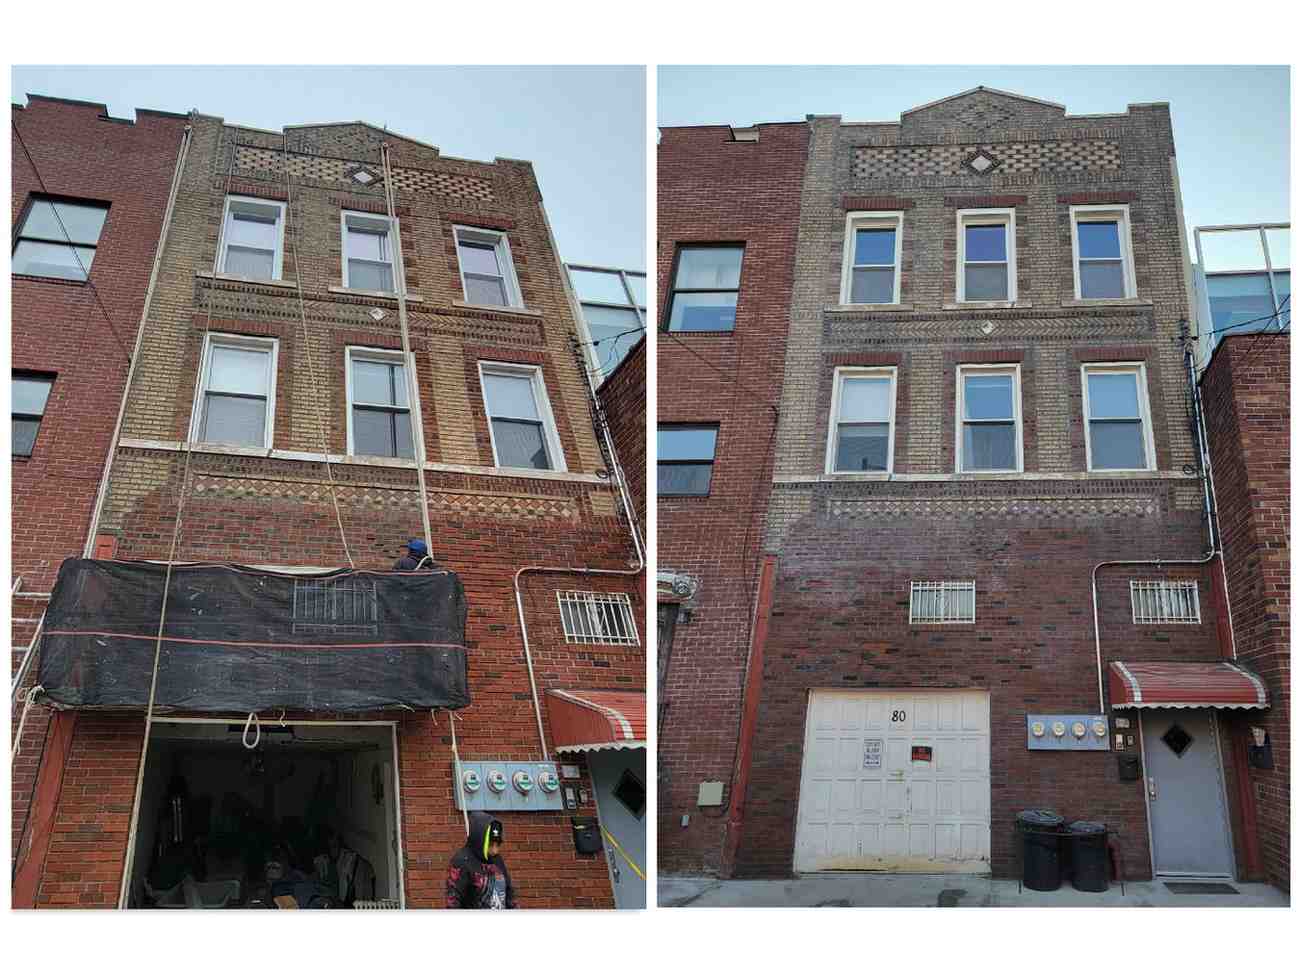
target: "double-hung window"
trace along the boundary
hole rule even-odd
[[[343,284],[345,288],[390,293],[394,292],[394,266],[393,253],[396,235],[388,218],[371,214],[343,211],[342,216],[343,248]]]
[[[12,273],[79,281],[87,280],[101,233],[109,208],[107,204],[32,197],[19,229],[12,254]]]
[[[958,386],[957,391],[959,426],[957,437],[958,472],[1018,472],[1023,469],[1022,450],[1019,369],[1017,365],[983,366],[958,366]]]
[[[278,342],[274,340],[222,334],[209,334],[206,339],[201,369],[198,407],[195,411],[190,437],[193,441],[269,449],[272,442]]]
[[[1133,298],[1136,294],[1134,280],[1128,206],[1087,206],[1070,207],[1074,260],[1075,297],[1080,300]]]
[[[1016,297],[1015,210],[1011,209],[970,209],[958,211],[958,257],[957,302],[1014,302]]]
[[[657,429],[657,475],[658,493],[662,496],[705,496],[709,494],[717,440],[718,426],[707,424],[691,425],[663,425]]]
[[[407,458],[414,456],[407,370],[402,353],[395,351],[349,347],[347,351],[348,439],[348,452],[353,455]]]
[[[903,216],[902,212],[850,212],[847,216],[847,227],[840,304],[898,304],[900,289],[899,255]]]
[[[874,368],[840,367],[835,370],[828,439],[826,473],[892,472],[896,368]]]
[[[694,332],[728,332],[734,329],[742,260],[744,251],[743,245],[682,245],[677,251],[667,317],[669,331]]]
[[[536,367],[499,363],[480,363],[480,375],[496,466],[562,471],[566,468],[540,369]]]
[[[284,204],[280,202],[246,197],[232,196],[227,198],[218,255],[217,272],[253,280],[278,280],[282,277],[284,222]]]
[[[1154,449],[1146,384],[1145,366],[1140,363],[1117,363],[1101,365],[1084,365],[1082,369],[1087,465],[1090,471],[1113,470],[1154,470]]]
[[[467,303],[478,305],[512,307],[522,307],[523,303],[513,264],[507,236],[504,232],[462,226],[454,228],[464,295]]]
[[[28,457],[32,455],[36,439],[54,379],[54,375],[16,372],[12,375],[12,439],[11,452],[13,456]]]

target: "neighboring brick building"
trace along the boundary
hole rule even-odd
[[[1157,872],[1249,876],[1256,871],[1230,739],[1241,732],[1229,706],[1258,706],[1262,690],[1254,676],[1217,661],[1228,655],[1218,561],[1207,561],[1202,489],[1189,419],[1179,322],[1191,316],[1169,106],[1133,105],[1122,115],[1069,116],[1063,105],[977,88],[903,113],[899,122],[848,124],[835,116],[811,118],[773,482],[763,542],[773,578],[751,664],[763,673],[745,705],[756,717],[735,875],[766,876],[835,869],[1012,873],[1016,869],[1015,820],[1022,809],[1051,808],[1070,819],[1102,820],[1117,831],[1128,876]],[[1094,643],[1092,578],[1096,577],[1100,634]],[[1144,709],[1162,701],[1214,707]]]
[[[174,560],[297,568],[389,570],[405,540],[423,534],[413,430],[421,428],[408,397],[397,290],[404,289],[424,442],[431,555],[460,576],[467,592],[470,705],[454,728],[461,760],[489,767],[541,759],[540,724],[552,749],[566,708],[623,712],[631,728],[583,753],[549,753],[575,777],[562,781],[575,802],[565,811],[505,813],[510,867],[524,907],[613,906],[617,860],[576,852],[570,814],[608,819],[609,801],[635,802],[635,787],[618,778],[622,765],[643,767],[645,647],[619,620],[643,615],[643,579],[620,494],[591,418],[590,389],[574,346],[577,326],[530,163],[443,158],[436,148],[359,122],[254,130],[195,113],[191,145],[111,474],[98,532],[114,537],[119,560],[168,560],[175,518],[183,521]],[[447,715],[393,712],[340,715],[290,712],[282,719],[326,721],[327,731],[296,724],[301,766],[335,768],[329,802],[345,840],[373,862],[376,897],[421,907],[442,905],[447,862],[464,839]],[[116,904],[129,840],[136,842],[131,901],[140,901],[156,844],[152,808],[167,781],[165,757],[205,739],[212,762],[187,769],[190,793],[223,800],[226,723],[155,724],[138,833],[128,836],[143,714],[76,714],[36,905]],[[537,689],[532,692],[512,582],[520,587]],[[302,810],[280,791],[277,829],[301,820]],[[348,759],[317,755],[310,738],[323,732]],[[257,792],[252,804],[269,820],[277,798]],[[386,145],[397,221],[387,209]],[[353,726],[358,719],[380,722],[381,731]]]
[[[1290,454],[1290,341],[1274,326],[1265,334],[1234,334],[1222,338],[1200,380],[1228,580],[1237,658],[1258,672],[1267,683],[1273,708],[1243,716],[1235,722],[1234,745],[1243,752],[1254,744],[1249,728],[1262,728],[1267,735],[1265,747],[1242,755],[1250,766],[1247,777],[1256,801],[1259,843],[1268,880],[1283,889],[1290,890],[1290,555],[1289,548]]]
[[[807,149],[807,127],[799,122],[733,130],[725,126],[662,129],[658,153],[658,279],[661,319],[657,349],[659,458],[657,511],[659,591],[658,866],[664,873],[723,871],[724,818],[736,810],[732,784],[737,761],[742,692],[754,610],[762,521],[771,487],[771,456],[789,316],[801,183]]]
[[[646,343],[643,335],[598,388],[597,395],[609,425],[613,447],[625,470],[635,471],[637,477],[629,479],[628,486],[642,538],[646,538],[646,478],[640,475],[645,471],[646,440]]]
[[[138,109],[135,121],[110,117],[105,105],[30,95],[27,105],[11,109],[13,274],[12,278],[13,434],[11,519],[13,667],[18,668],[36,630],[61,561],[84,554],[97,490],[108,453],[187,117]],[[42,754],[64,738],[51,730],[50,711],[37,705],[29,713],[11,781],[12,846],[19,874],[30,859],[34,834],[28,812]],[[23,695],[34,684],[34,665],[24,680]],[[14,707],[14,731],[22,710],[21,700]]]

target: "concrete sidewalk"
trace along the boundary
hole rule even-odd
[[[701,877],[660,877],[658,887],[658,907],[1120,907],[1290,907],[1289,895],[1267,884],[1228,883],[1238,893],[1175,894],[1162,882],[1127,882],[1123,892],[1117,884],[1104,893],[1076,892],[1067,882],[1055,892],[1018,891],[1017,881],[970,875],[884,875],[860,873],[803,877],[789,880],[720,880]]]

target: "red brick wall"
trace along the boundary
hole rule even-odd
[[[658,864],[662,873],[718,871],[724,833],[721,819],[730,801],[744,673],[758,572],[758,554],[770,485],[772,445],[783,371],[801,191],[808,136],[805,124],[760,125],[758,142],[731,142],[728,127],[664,128],[658,151],[658,290],[661,314],[669,294],[671,266],[679,243],[744,241],[745,246],[734,333],[661,335],[658,344],[658,422],[714,422],[720,425],[709,497],[658,499],[658,567],[689,573],[701,580],[692,622],[676,624],[659,725]],[[695,805],[700,781],[724,781],[724,806],[702,810]],[[689,813],[690,825],[683,829],[680,819]]]
[[[105,106],[31,96],[27,108],[13,107],[11,119],[22,138],[12,137],[11,210],[15,233],[32,194],[43,193],[110,203],[87,284],[15,274],[12,279],[12,368],[53,373],[55,378],[32,456],[11,460],[12,576],[22,576],[22,590],[48,593],[63,559],[81,555],[102,469],[116,418],[186,118],[141,110],[135,122],[105,118]],[[30,715],[12,777],[12,843],[17,852],[48,727],[48,711],[37,707]],[[44,600],[14,599],[12,638],[15,668],[45,606]]]
[[[639,523],[642,539],[646,537],[647,517],[646,494],[646,342],[644,337],[597,390],[609,427],[611,439],[628,483],[629,492]]]
[[[1249,770],[1258,818],[1258,837],[1268,881],[1290,890],[1290,682],[1289,454],[1290,434],[1289,338],[1225,335],[1201,380],[1238,658],[1259,673],[1268,685],[1272,705],[1269,711],[1235,715],[1228,721],[1233,733],[1244,741],[1251,726],[1265,727],[1271,740],[1274,768]]]

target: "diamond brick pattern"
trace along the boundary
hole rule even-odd
[[[1065,518],[1118,516],[1133,517],[1151,516],[1157,512],[1157,502],[1152,496],[1053,497],[1049,496],[919,499],[905,498],[887,498],[864,500],[832,499],[828,501],[829,516],[847,518],[917,517],[929,520],[944,520],[980,518],[1057,517]]]
[[[999,162],[995,169],[1002,173],[1114,171],[1123,167],[1119,143],[1109,140],[1090,139],[987,144],[891,146],[859,146],[853,150],[852,175],[857,180],[958,175],[969,172],[967,159],[973,161],[982,155]]]
[[[291,152],[287,154],[277,149],[239,144],[236,148],[236,169],[241,171],[266,172],[282,175],[287,167],[290,176],[351,184],[355,184],[357,172],[370,173],[365,169],[358,170],[355,164],[346,160]],[[394,167],[392,178],[397,189],[412,193],[456,197],[488,202],[496,200],[491,181],[477,176],[456,172]],[[377,185],[382,182],[382,177],[376,175],[368,185]]]

